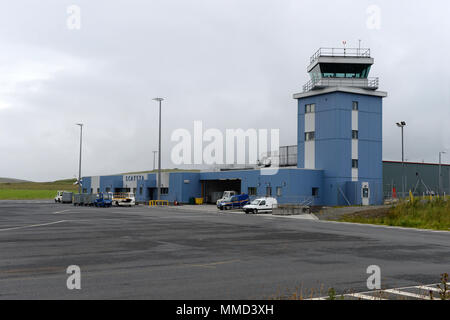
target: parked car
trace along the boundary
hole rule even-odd
[[[258,198],[252,201],[251,203],[244,206],[243,209],[246,213],[265,213],[272,212],[273,208],[277,208],[277,201],[275,198],[269,197],[266,197],[262,198]]]
[[[249,203],[249,198],[248,194],[242,194],[240,195],[236,195],[224,200],[218,204],[218,208],[221,210],[226,210],[238,208],[242,208],[247,204]]]
[[[219,209],[219,204],[227,200],[233,196],[237,195],[237,192],[235,191],[224,191],[222,197],[216,201],[216,204]]]
[[[112,203],[116,206],[130,206],[130,207],[135,205],[135,197],[134,193],[124,192],[120,192],[122,193],[114,193],[112,196]]]

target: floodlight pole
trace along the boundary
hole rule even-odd
[[[443,190],[442,171],[441,157],[443,153],[444,154],[447,152],[442,151],[440,152],[439,153],[439,181],[438,179],[439,187],[439,195],[443,195],[444,194]]]
[[[404,199],[405,195],[405,172],[404,153],[404,127],[406,126],[406,122],[402,121],[397,123],[396,122],[397,126],[401,128],[401,134],[402,152],[402,196]]]
[[[81,123],[75,124],[79,126],[80,126],[80,144],[79,161],[79,168],[78,185],[78,192],[80,195],[81,191],[81,168],[82,150],[82,138],[83,124]]]
[[[156,154],[159,152],[157,151],[153,151],[153,170],[155,170],[156,166],[155,167],[156,159],[155,161],[156,157]]]
[[[158,167],[157,196],[157,200],[160,200],[161,190],[161,104],[164,99],[162,98],[155,98],[152,100],[160,102],[159,103],[159,135],[158,154]]]

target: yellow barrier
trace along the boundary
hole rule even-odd
[[[164,205],[168,206],[169,205],[169,201],[167,200],[150,200],[149,202],[149,206],[153,206]]]
[[[198,205],[202,205],[203,203],[203,198],[195,198],[195,204]]]

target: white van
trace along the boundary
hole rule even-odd
[[[258,198],[254,200],[249,204],[244,206],[243,209],[246,213],[265,213],[272,212],[272,209],[277,208],[277,200],[274,198],[270,197],[267,197],[263,198]]]

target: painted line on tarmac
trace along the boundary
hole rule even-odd
[[[65,212],[70,211],[70,209],[68,209],[64,210],[55,212],[52,213],[54,214],[59,214]]]
[[[371,296],[360,293],[355,293],[353,294],[349,294],[348,296],[360,299],[367,300],[388,300],[379,297]]]
[[[382,298],[383,294],[389,294],[395,297],[401,296],[409,298],[424,300],[441,300],[440,298],[427,296],[422,294],[418,294],[405,291],[406,290],[414,289],[418,289],[428,291],[441,292],[436,286],[440,284],[431,284],[427,285],[412,286],[392,289],[387,289],[374,291],[370,291],[338,295],[336,296],[340,297],[349,297],[356,298],[362,300],[397,300],[395,299],[391,299],[386,297]],[[328,300],[330,297],[317,297],[315,298],[305,299],[307,300]],[[449,285],[449,283],[446,284]]]
[[[219,265],[236,263],[242,261],[239,259],[234,259],[236,260],[231,260],[214,262],[208,263],[190,264],[184,264],[178,266],[180,267],[201,267],[210,268],[214,268]]]
[[[430,300],[432,299],[428,296],[402,291],[395,289],[389,289],[383,291],[385,292],[397,295],[409,297],[425,300]],[[437,297],[436,300],[438,300]]]
[[[52,225],[61,223],[65,222],[69,222],[71,220],[62,220],[54,222],[53,222],[41,224],[30,225],[18,227],[7,228],[5,229],[0,229],[0,232],[3,231],[17,230],[29,228],[44,226]]]

